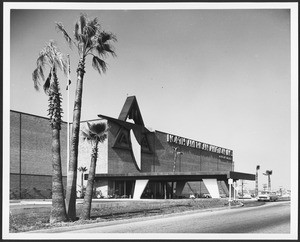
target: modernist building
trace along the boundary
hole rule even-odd
[[[212,197],[219,197],[223,195],[228,195],[228,179],[256,180],[254,174],[239,173],[234,171],[233,154],[232,150],[159,131],[152,131],[146,128],[136,99],[134,96],[127,98],[118,118],[108,117],[100,114],[97,119],[88,122],[105,122],[109,127],[107,139],[99,145],[99,152],[96,169],[95,188],[96,192],[105,196],[140,198],[172,198],[194,194],[200,195],[209,193]],[[51,178],[52,174],[51,153],[51,129],[47,118],[11,111],[10,138],[10,198],[51,198]],[[61,147],[63,180],[66,185],[67,167],[67,123],[63,122],[61,133]],[[78,167],[86,167],[89,171],[91,152],[91,146],[81,140],[79,146]],[[81,175],[78,171],[78,191],[80,191]],[[86,125],[86,121],[81,123],[81,127]]]
[[[169,198],[196,194],[200,195],[209,193],[213,197],[219,198],[222,195],[228,195],[228,178],[235,180],[241,179],[246,180],[254,180],[256,175],[236,172],[233,169],[233,151],[229,149],[224,148],[198,141],[159,131],[150,131],[145,126],[136,98],[133,96],[127,98],[118,119],[102,115],[98,115],[100,119],[93,122],[106,122],[109,127],[107,139],[100,147],[99,157],[96,170],[96,188],[104,196],[108,196],[141,198],[146,197],[151,198]],[[90,153],[88,145],[81,143],[80,148],[79,162],[80,166],[85,166],[89,168]]]

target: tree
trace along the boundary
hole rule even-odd
[[[83,178],[83,176],[85,171],[86,173],[87,169],[86,167],[80,167],[79,166],[78,171],[81,172],[81,193],[80,198],[83,198],[84,194]]]
[[[87,122],[87,124],[88,128],[84,130],[85,129],[81,130],[81,135],[82,139],[90,143],[92,148],[91,155],[91,160],[90,167],[87,184],[86,190],[84,198],[84,201],[80,218],[84,220],[90,219],[91,204],[92,200],[93,190],[95,175],[96,165],[98,153],[98,143],[100,142],[104,142],[107,137],[107,131],[108,127],[107,127],[106,123],[93,123],[91,124]]]
[[[53,41],[50,41],[40,52],[37,61],[37,68],[33,72],[32,76],[34,83],[35,90],[39,90],[40,83],[39,80],[44,81],[43,87],[44,91],[49,97],[49,104],[48,115],[50,119],[50,123],[52,130],[52,166],[53,170],[52,181],[52,206],[50,216],[50,223],[65,221],[67,220],[64,192],[62,178],[60,143],[61,118],[62,114],[61,101],[61,96],[57,74],[57,69],[60,69],[66,72],[66,61],[62,53],[58,49]],[[46,66],[50,69],[47,79],[44,78],[44,73]]]
[[[74,32],[74,41],[70,36],[65,29],[62,23],[56,23],[56,27],[63,35],[70,47],[74,46],[77,48],[79,56],[79,61],[77,71],[77,82],[73,113],[73,121],[72,128],[69,166],[67,184],[67,192],[66,196],[68,215],[70,219],[75,220],[76,216],[76,186],[77,176],[78,154],[79,131],[80,125],[83,84],[83,79],[85,71],[85,60],[87,56],[92,55],[92,65],[100,74],[105,72],[107,68],[107,64],[103,59],[109,54],[115,57],[116,55],[111,43],[117,40],[114,34],[103,31],[97,17],[91,20],[87,18],[86,14],[81,14],[78,21],[76,22]]]

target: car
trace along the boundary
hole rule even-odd
[[[244,195],[240,194],[238,196],[239,199],[251,199],[252,198],[250,194],[242,194]]]
[[[205,198],[211,198],[211,195],[209,193],[205,193],[200,195],[202,196],[200,197]]]
[[[258,195],[257,200],[260,201],[277,201],[278,199],[278,195],[275,194],[277,193],[271,192],[263,191],[265,192],[262,192]]]

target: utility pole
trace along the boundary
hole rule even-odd
[[[242,199],[244,196],[243,191],[244,181],[243,179],[242,182],[242,190],[241,188],[242,192]]]
[[[258,171],[260,168],[260,167],[258,164],[256,167],[256,171],[255,184],[256,182],[255,187],[255,195],[257,198],[258,194]]]

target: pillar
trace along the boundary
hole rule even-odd
[[[136,180],[134,190],[133,199],[140,199],[143,192],[149,180]]]
[[[217,179],[203,179],[203,181],[212,198],[220,198],[219,190],[217,182]]]

